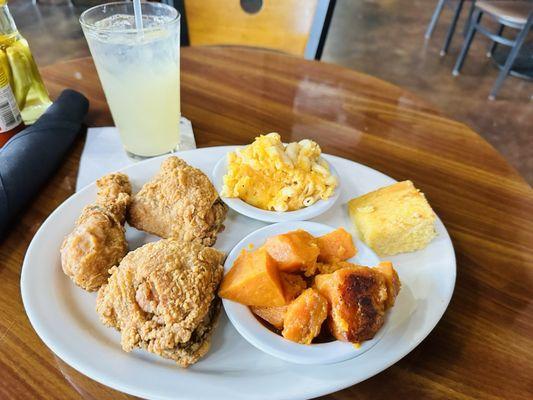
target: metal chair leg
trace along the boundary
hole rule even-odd
[[[444,56],[447,52],[450,44],[453,37],[460,14],[461,13],[464,2],[464,0],[458,0],[454,13],[445,41],[444,45],[440,52],[440,56]]]
[[[428,39],[430,38],[432,34],[437,23],[443,8],[445,4],[448,0],[439,0],[431,19],[430,23],[425,34],[425,38]]]
[[[481,10],[476,10],[473,16],[469,29],[468,33],[464,41],[463,46],[457,60],[452,73],[455,76],[459,75],[459,73],[464,63],[464,61],[469,49],[476,32],[477,25],[481,21],[482,14]]]
[[[489,100],[494,100],[502,85],[513,65],[515,60],[518,55],[523,44],[528,35],[530,29],[533,23],[533,17],[530,16],[527,23],[517,36],[515,43],[510,52],[504,65],[489,95]]]
[[[468,15],[463,28],[463,35],[465,38],[467,34],[469,29],[473,14],[475,8],[476,0],[472,0],[471,5],[469,9]]]
[[[495,51],[498,44],[498,42],[494,41],[492,41],[489,46],[489,48],[486,54],[486,55],[488,58],[492,57],[494,51]],[[497,33],[498,37],[502,35],[505,27],[505,25],[501,24],[500,25],[498,29]]]

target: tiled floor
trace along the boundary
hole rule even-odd
[[[437,0],[338,0],[337,5],[322,60],[359,70],[409,89],[421,97],[431,102],[448,115],[469,125],[500,151],[509,162],[517,168],[529,183],[533,183],[533,82],[525,81],[510,77],[505,82],[496,101],[489,101],[487,97],[499,71],[485,55],[489,41],[480,36],[474,41],[460,76],[453,77],[451,72],[462,43],[461,31],[464,21],[459,20],[459,29],[451,45],[448,55],[440,58],[439,54],[451,16],[451,9],[445,9],[431,40],[425,42],[424,33]],[[468,13],[464,9],[463,17]]]
[[[370,74],[409,89],[432,103],[448,115],[469,125],[497,148],[521,173],[529,183],[533,183],[533,83],[512,78],[508,78],[496,102],[487,100],[488,93],[497,75],[497,70],[485,55],[487,43],[482,37],[475,40],[462,73],[459,77],[452,77],[451,71],[462,41],[462,36],[458,33],[455,37],[448,55],[440,58],[439,52],[450,17],[450,10],[445,10],[439,24],[430,41],[425,43],[424,32],[437,0],[338,0],[322,61],[338,64]],[[29,41],[39,65],[47,65],[57,61],[88,55],[88,50],[77,20],[81,9],[67,5],[59,6],[43,5],[35,6],[28,0],[13,0],[9,3],[20,30]]]

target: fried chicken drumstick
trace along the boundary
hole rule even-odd
[[[129,179],[125,174],[115,173],[104,176],[96,182],[98,190],[96,201],[92,204],[85,207],[77,221],[74,229],[64,240],[61,247],[61,262],[64,273],[72,279],[75,284],[88,291],[94,291],[107,281],[109,275],[108,270],[113,266],[118,264],[127,253],[128,247],[125,237],[124,225],[126,210],[130,202],[131,186]]]

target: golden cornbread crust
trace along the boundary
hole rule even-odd
[[[374,191],[354,199],[348,202],[349,214],[361,239],[375,251],[379,256],[385,256],[414,251],[424,248],[436,236],[435,225],[436,216],[423,193],[416,189],[412,182],[407,180]]]

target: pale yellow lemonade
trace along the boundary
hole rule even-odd
[[[141,35],[104,35],[88,38],[89,46],[115,123],[119,130],[122,142],[127,152],[134,156],[149,157],[163,154],[175,150],[179,143],[180,93],[179,62],[179,37],[162,29],[149,29],[161,23],[157,17],[143,17],[145,32]],[[114,28],[133,23],[132,15],[115,15],[98,22],[99,28],[110,26]]]

